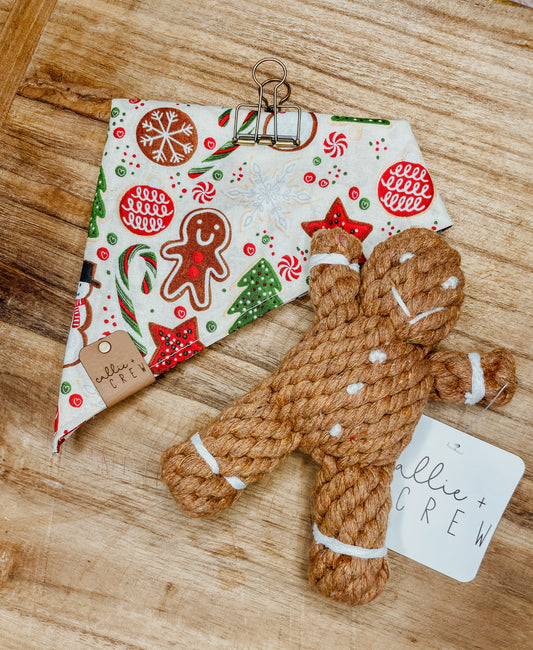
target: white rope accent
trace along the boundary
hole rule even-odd
[[[214,457],[207,449],[203,443],[199,433],[195,433],[190,439],[197,452],[210,468],[214,474],[220,474],[219,465]],[[224,479],[236,490],[244,489],[247,485],[236,476],[229,477],[223,476]]]
[[[370,352],[368,357],[370,362],[373,363],[382,363],[387,359],[387,355],[386,353],[379,349],[375,349]]]
[[[220,472],[218,464],[216,460],[212,454],[207,450],[202,441],[199,433],[195,433],[190,439],[197,452],[208,465],[214,474],[219,474]]]
[[[484,374],[481,365],[481,361],[480,354],[475,352],[467,354],[472,367],[472,385],[471,392],[465,393],[465,404],[471,405],[475,404],[485,397],[485,387]]]
[[[321,254],[315,254],[311,256],[310,261],[310,269],[311,269],[318,265],[323,264],[331,264],[344,265],[357,272],[359,272],[359,263],[350,263],[347,257],[339,253],[323,253]]]
[[[445,309],[443,308],[445,307],[437,307],[430,310],[423,312],[422,312],[415,317],[410,320],[408,324],[413,324],[431,314],[439,312]]]
[[[342,426],[338,423],[337,423],[329,430],[329,434],[333,437],[337,437],[341,434],[342,430]]]
[[[348,385],[345,390],[350,394],[354,394],[360,391],[364,387],[364,383],[360,382],[359,382]]]
[[[456,289],[459,284],[459,279],[455,276],[450,276],[446,281],[441,284],[442,289]]]
[[[326,536],[320,532],[316,523],[313,523],[313,535],[315,542],[321,544],[327,548],[339,554],[365,559],[369,559],[383,557],[387,554],[387,548],[383,547],[375,549],[369,549],[344,543],[334,538]]]
[[[239,490],[244,489],[247,485],[237,477],[235,476],[229,477],[223,476],[234,489]]]
[[[402,254],[398,261],[401,263],[403,263],[409,259],[410,259],[416,256],[413,253],[407,252],[403,254]]]
[[[410,318],[411,318],[411,314],[408,309],[397,290],[393,285],[391,288],[391,290],[394,298],[401,308],[406,315]]]

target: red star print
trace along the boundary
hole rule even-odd
[[[337,227],[341,227],[348,233],[356,236],[362,243],[374,228],[370,223],[351,220],[348,215],[340,198],[336,198],[332,204],[323,220],[310,221],[301,223],[302,227],[310,237],[317,229],[331,229]],[[361,263],[365,261],[364,255],[362,255],[360,261]]]
[[[191,357],[205,347],[198,339],[197,318],[191,318],[172,329],[165,326],[154,323],[149,323],[149,329],[153,339],[157,347],[148,365],[155,375],[161,374],[174,367],[179,363]]]

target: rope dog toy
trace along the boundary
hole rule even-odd
[[[509,351],[501,349],[484,354],[432,350],[455,326],[463,299],[464,276],[460,268],[460,256],[440,235],[422,228],[408,229],[377,245],[359,273],[360,241],[338,228],[315,232],[311,245],[310,296],[315,308],[315,321],[299,342],[287,353],[278,370],[220,414],[205,430],[168,449],[162,457],[162,476],[175,500],[190,517],[209,516],[233,504],[246,486],[262,477],[298,447],[320,465],[313,492],[313,543],[310,550],[309,579],[322,594],[354,605],[369,602],[382,591],[389,575],[385,544],[388,517],[391,505],[390,488],[396,460],[410,440],[428,398],[458,403],[490,402],[505,387],[494,402],[497,406],[509,402],[516,389],[515,362]]]

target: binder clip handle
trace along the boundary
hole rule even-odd
[[[279,135],[278,130],[278,114],[280,106],[290,98],[291,88],[287,80],[287,70],[285,65],[278,59],[271,57],[265,57],[257,62],[252,69],[252,77],[258,88],[258,101],[256,105],[243,103],[238,105],[235,110],[233,136],[232,140],[233,144],[265,144],[285,148],[294,148],[300,146],[301,112],[301,108],[295,105],[285,106],[285,110],[297,110],[297,124],[296,135]],[[275,62],[281,67],[283,74],[279,77],[269,78],[262,82],[257,79],[257,69],[265,62]],[[260,132],[262,108],[265,103],[265,111],[273,114],[273,134],[269,134]],[[269,104],[265,96],[265,87],[271,83],[275,84],[273,91],[273,104]],[[242,108],[252,110],[239,128],[239,112]],[[278,101],[278,89],[284,85],[287,90],[285,97]],[[250,125],[250,120],[255,111],[255,130],[244,132]]]
[[[272,83],[279,82],[276,88],[284,85],[287,90],[285,96],[280,99],[277,103],[278,108],[286,102],[290,98],[292,90],[290,84],[286,81],[275,78],[265,80],[262,84],[263,89],[267,85]],[[263,101],[265,105],[265,110],[269,112],[273,112],[275,103],[269,104],[267,98],[263,92]]]

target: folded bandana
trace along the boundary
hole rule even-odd
[[[119,330],[126,332],[155,377],[269,311],[306,293],[309,274],[309,246],[312,233],[319,228],[341,227],[361,239],[365,258],[378,242],[413,225],[440,231],[452,224],[426,168],[408,122],[301,113],[300,145],[290,149],[262,144],[243,146],[232,141],[234,109],[176,103],[120,99],[113,101],[110,123],[88,231],[88,238],[66,351],[55,427],[54,450],[85,421],[107,407],[98,384],[105,378],[91,379],[80,359],[80,350]],[[297,113],[278,113],[278,131],[288,133],[295,132]],[[254,133],[258,111],[250,111],[240,122],[238,134]],[[274,133],[271,113],[261,126],[261,133]],[[122,367],[106,367],[106,381],[111,375]]]

